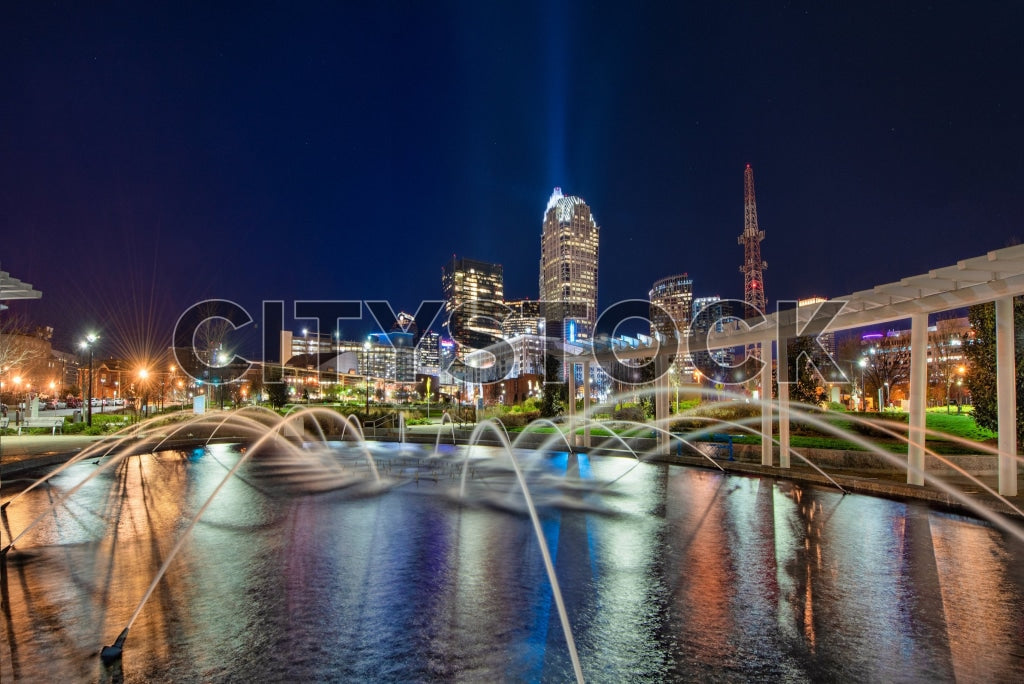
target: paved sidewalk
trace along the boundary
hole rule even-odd
[[[103,439],[105,436],[65,435],[5,435],[0,438],[0,477],[27,469],[62,462],[74,456],[74,454]]]

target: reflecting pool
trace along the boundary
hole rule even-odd
[[[90,480],[63,502],[62,495],[98,469],[93,463],[77,463],[6,509],[5,540],[42,518],[11,550],[4,564],[0,675],[19,681],[572,681],[573,667],[534,530],[515,479],[486,465],[509,457],[505,451],[475,447],[468,489],[459,494],[458,460],[427,470],[415,446],[371,445],[382,472],[402,482],[384,491],[310,485],[310,478],[254,461],[224,480],[244,451],[231,445],[133,456]],[[752,477],[617,458],[556,453],[530,456],[531,487],[587,681],[783,679],[789,681],[1024,680],[1024,549],[1019,541],[986,523],[907,503]],[[166,574],[141,609],[118,663],[106,667],[97,655],[125,626],[159,569],[170,558]],[[170,554],[192,518],[208,500],[209,506],[172,559]],[[4,500],[27,483],[4,483]]]

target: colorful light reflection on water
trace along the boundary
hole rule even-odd
[[[338,493],[268,496],[241,479],[231,480],[215,500],[133,626],[119,667],[104,669],[96,653],[119,633],[191,515],[204,503],[239,454],[229,447],[214,447],[208,458],[173,451],[131,458],[107,476],[97,477],[61,507],[50,503],[96,466],[78,464],[9,507],[7,525],[16,533],[43,510],[53,511],[8,557],[4,584],[0,674],[18,681],[94,680],[155,681],[281,681],[572,680],[572,668],[530,521],[513,507],[462,505],[448,495],[458,482],[421,480],[373,497]],[[550,505],[540,511],[585,674],[590,681],[660,681],[672,679],[900,680],[1020,680],[1024,675],[1024,548],[985,523],[904,503],[697,469],[647,464],[634,468],[592,509]],[[633,465],[629,460],[553,454],[544,461],[549,474],[611,481]],[[520,496],[506,481],[476,481],[474,487],[513,501]]]

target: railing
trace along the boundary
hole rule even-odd
[[[378,427],[384,427],[386,424],[390,429],[394,429],[397,425],[398,421],[398,416],[397,412],[392,412],[372,421],[363,421],[363,429],[364,437],[367,436],[368,427],[373,429],[372,437],[376,437]]]

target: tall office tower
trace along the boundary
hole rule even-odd
[[[679,341],[681,351],[685,351],[685,336],[692,319],[693,297],[693,280],[684,273],[663,278],[655,282],[649,293],[651,330],[652,335],[659,334],[671,339],[675,336]],[[673,361],[673,366],[681,379],[690,379],[684,373],[692,374],[692,365],[688,354],[679,353]]]
[[[522,335],[542,335],[544,324],[540,301],[525,299],[505,302],[509,310],[502,328],[504,337],[510,339]]]
[[[593,336],[597,315],[597,303],[599,227],[592,215],[590,207],[579,197],[563,195],[560,188],[556,187],[549,200],[543,220],[539,282],[539,298],[545,302],[545,319],[553,320],[556,314],[551,305],[555,303],[562,305],[556,316],[563,321],[562,339],[569,341],[588,339]],[[555,335],[555,330],[548,330],[546,334]]]
[[[421,336],[416,348],[416,373],[426,375],[439,375],[441,363],[440,358],[440,335],[433,331],[429,331]]]
[[[501,323],[506,316],[503,285],[503,269],[501,265],[464,258],[458,258],[453,255],[452,260],[442,269],[442,282],[446,316],[445,325],[449,334],[459,345],[460,358],[473,350],[487,347],[494,339],[502,336]],[[458,315],[453,318],[452,313],[457,311]]]
[[[726,320],[733,315],[729,303],[721,301],[720,296],[715,296],[693,298],[692,306],[693,318],[691,322],[692,332],[699,348],[712,331],[719,333],[724,332]],[[734,362],[733,349],[720,349],[712,351],[692,352],[692,360],[697,371],[695,375],[713,383],[732,382],[730,368]]]

